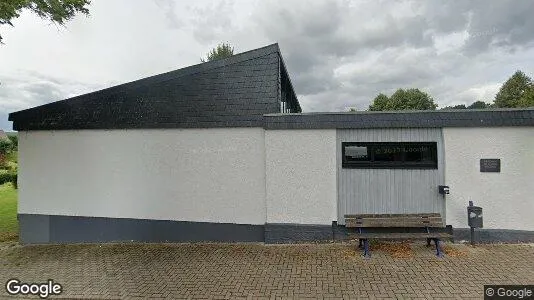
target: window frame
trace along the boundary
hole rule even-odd
[[[342,142],[342,168],[357,169],[438,169],[438,163],[437,142]],[[383,146],[400,147],[403,149],[402,154],[402,161],[375,161],[374,158],[375,153],[373,149],[377,146]],[[432,162],[414,162],[406,161],[406,152],[404,149],[407,147],[420,147],[425,146],[430,147]],[[369,159],[368,161],[348,161],[345,155],[345,149],[349,146],[367,147]]]

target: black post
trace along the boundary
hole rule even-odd
[[[475,244],[474,239],[474,227],[470,227],[470,237],[471,245],[473,246]],[[469,206],[472,207],[473,205],[473,201],[469,201]],[[468,217],[469,219],[469,215],[468,213]]]

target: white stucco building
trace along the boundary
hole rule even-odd
[[[459,240],[465,238],[468,231],[466,207],[469,200],[484,208],[484,229],[480,229],[482,241],[534,241],[534,198],[534,113],[533,109],[397,112],[302,113],[277,44],[227,58],[190,67],[10,114],[15,130],[19,131],[19,217],[21,243],[48,243],[131,241],[264,241],[268,243],[334,239],[344,228],[344,214],[439,212]],[[488,169],[480,167],[483,159],[498,160],[499,168]],[[450,186],[450,195],[443,195],[438,192],[438,185]]]

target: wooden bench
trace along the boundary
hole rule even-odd
[[[443,256],[440,243],[441,239],[448,239],[452,238],[452,234],[444,232],[445,227],[442,219],[440,213],[420,213],[416,214],[369,214],[345,215],[345,227],[349,229],[350,235],[359,239],[359,247],[361,250],[363,241],[364,257],[370,257],[369,239],[427,239],[427,245],[429,247],[432,239],[436,247],[436,254],[439,258]]]

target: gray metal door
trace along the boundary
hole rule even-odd
[[[438,128],[386,128],[382,129],[337,129],[337,164],[338,170],[337,174],[338,196],[338,224],[345,225],[344,214],[375,213],[411,213],[438,212],[445,220],[445,201],[443,196],[438,193],[438,185],[444,184],[444,163],[442,129]],[[342,167],[341,142],[437,142],[438,169],[351,169]]]

